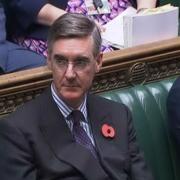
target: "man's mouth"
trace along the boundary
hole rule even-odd
[[[71,84],[69,85],[63,85],[64,87],[71,88],[78,87],[80,86]]]

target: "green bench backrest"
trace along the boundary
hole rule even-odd
[[[129,107],[132,112],[135,127],[137,131],[137,137],[139,141],[140,145],[144,152],[146,160],[151,168],[156,180],[180,180],[180,174],[178,170],[180,167],[180,163],[178,164],[176,153],[173,140],[168,130],[167,119],[166,105],[166,101],[169,90],[174,82],[175,78],[172,78],[158,82],[152,83],[145,85],[138,85],[134,87],[122,89],[115,90],[107,92],[101,93],[101,95],[109,99],[116,101],[121,102],[125,104]]]
[[[168,3],[172,4],[170,5],[179,6],[180,8],[180,0],[160,0],[160,5],[170,4]]]

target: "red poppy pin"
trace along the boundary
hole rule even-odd
[[[107,124],[103,124],[102,127],[101,131],[102,131],[103,136],[109,138],[114,138],[115,134],[115,129],[111,126]]]

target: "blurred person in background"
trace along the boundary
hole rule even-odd
[[[4,10],[0,1],[0,74],[9,73],[21,70],[30,69],[28,68],[33,68],[45,65],[46,63],[44,56],[40,55],[35,52],[28,50],[16,44],[10,42],[6,40],[5,18]]]
[[[180,77],[178,77],[173,84],[169,92],[167,100],[167,107],[169,127],[170,131],[174,138],[177,145],[177,148],[179,152],[180,152]],[[179,156],[180,158],[180,153],[179,154],[178,152]]]
[[[95,13],[88,8],[98,0],[48,0],[50,1],[44,0],[29,1],[25,0],[3,0],[3,1],[8,19],[7,25],[8,29],[8,35],[10,39],[22,46],[37,52],[47,57],[47,32],[51,24],[59,17],[67,12],[80,13],[91,17],[98,23],[100,27],[113,19],[125,10],[130,6],[137,8],[138,12],[146,8],[154,8],[156,5],[156,0],[136,0],[138,1],[132,0],[103,0],[109,10],[108,13],[97,11]],[[102,52],[107,52],[115,49],[106,43],[101,46]]]

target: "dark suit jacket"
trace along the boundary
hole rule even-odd
[[[123,105],[92,95],[88,95],[87,101],[88,113],[98,155],[98,159],[94,158],[90,151],[75,142],[69,129],[64,119],[57,106],[52,98],[49,87],[44,93],[34,100],[19,108],[16,112],[12,114],[6,119],[0,120],[0,179],[3,180],[57,180],[82,180],[86,179],[91,180],[127,180],[131,179],[136,180],[152,180],[151,174],[148,171],[143,158],[136,141],[135,132],[132,123],[130,114],[127,108]],[[105,138],[102,134],[101,128],[103,124],[108,124],[115,128],[115,138]]]
[[[176,140],[178,145],[179,151],[180,149],[180,76],[174,83],[169,93],[167,101],[167,107],[169,119],[169,125],[170,129]]]

